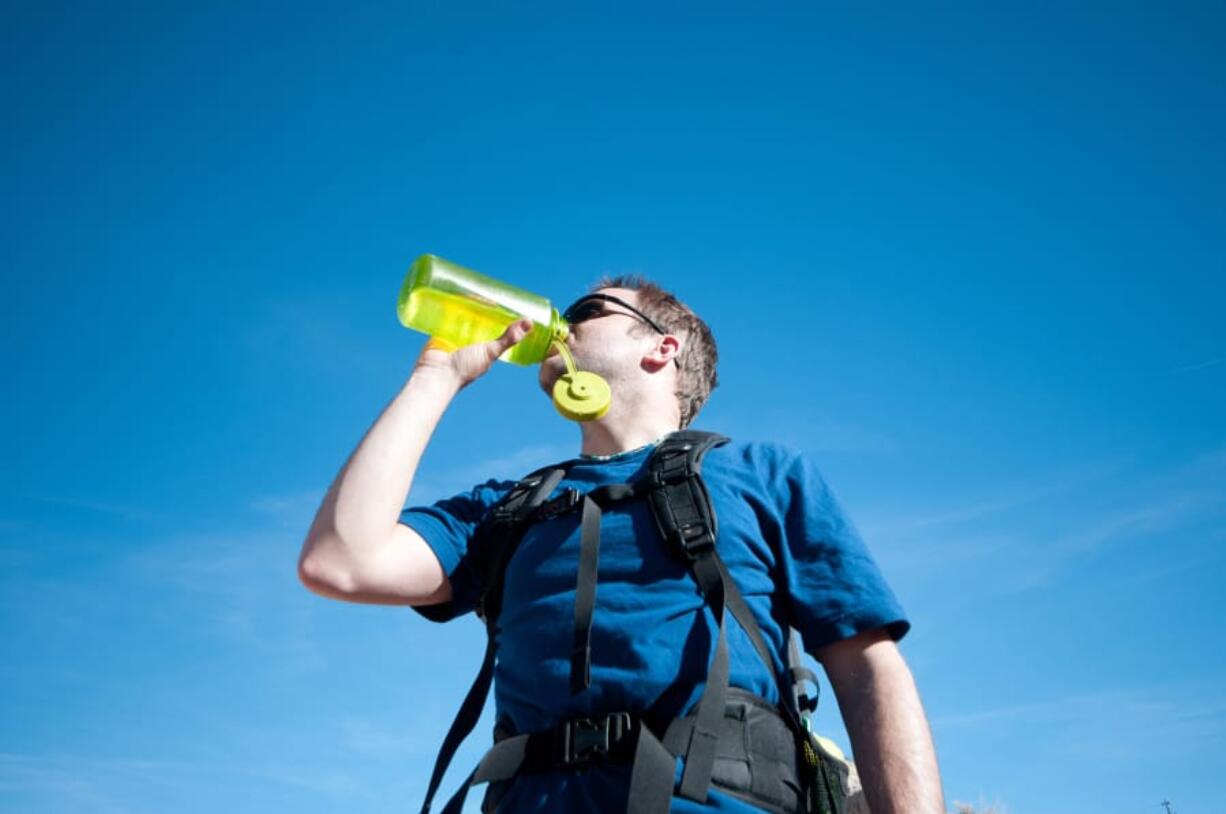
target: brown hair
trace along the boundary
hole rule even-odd
[[[714,337],[706,323],[671,293],[652,282],[635,274],[602,278],[592,290],[608,288],[621,288],[633,290],[637,293],[637,308],[669,332],[677,335],[682,341],[681,350],[677,358],[678,368],[676,396],[680,410],[680,428],[687,427],[707,401],[712,391],[718,384],[717,371],[718,353]],[[630,332],[642,335],[652,331],[651,327],[636,320]]]

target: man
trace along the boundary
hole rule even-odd
[[[944,810],[933,745],[913,679],[894,642],[910,627],[865,548],[816,469],[803,456],[774,445],[734,442],[709,451],[701,469],[719,522],[718,551],[775,656],[782,658],[787,626],[792,625],[827,673],[846,723],[869,806],[875,814],[935,814]],[[687,570],[669,556],[641,499],[607,508],[600,523],[599,580],[590,630],[590,682],[575,687],[571,655],[580,533],[577,515],[547,519],[528,529],[506,571],[494,683],[500,728],[517,733],[545,732],[566,722],[625,710],[676,719],[690,712],[701,694],[717,639],[714,621]],[[367,434],[333,483],[308,533],[298,567],[303,583],[321,595],[349,601],[413,606],[429,618],[443,621],[472,609],[480,589],[466,564],[472,533],[490,506],[513,485],[493,481],[433,506],[403,510],[429,437],[452,399],[532,327],[525,321],[511,326],[499,339],[448,352],[428,342],[407,383]],[[581,456],[568,463],[564,485],[582,492],[642,475],[654,446],[666,435],[689,425],[715,385],[716,347],[706,324],[670,294],[635,277],[608,281],[568,309],[569,347],[579,368],[604,376],[615,394],[611,409],[600,419],[582,424]],[[521,774],[499,788],[499,811],[623,811],[626,804],[627,766],[595,765],[578,770]],[[778,703],[774,673],[758,657],[740,626],[728,624],[731,684]],[[752,798],[722,789],[717,778],[703,804],[676,796],[672,811],[757,811]],[[566,367],[556,354],[541,364],[540,383],[547,394]]]

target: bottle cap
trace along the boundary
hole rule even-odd
[[[577,371],[573,373],[566,373],[560,376],[553,387],[553,401],[555,407],[561,415],[568,419],[581,422],[593,420],[601,417],[608,411],[612,400],[611,390],[607,382],[600,376],[590,371]]]

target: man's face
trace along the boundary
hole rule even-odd
[[[618,303],[593,299],[583,303],[579,313],[584,319],[571,324],[567,345],[573,356],[578,369],[594,372],[612,383],[626,381],[627,377],[639,369],[643,354],[651,347],[655,338],[652,331],[629,333],[637,325],[644,325],[642,318]],[[555,350],[541,365],[539,379],[542,389],[548,394],[559,376],[566,372],[565,362]],[[637,308],[637,292],[631,289],[609,288],[594,292],[615,297]]]

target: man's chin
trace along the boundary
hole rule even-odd
[[[541,364],[538,379],[541,389],[548,395],[552,395],[553,387],[560,376],[566,371],[566,367],[562,359],[559,356],[555,355],[544,360]]]

